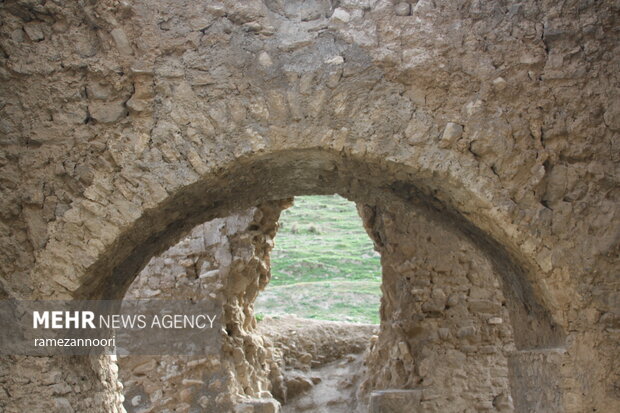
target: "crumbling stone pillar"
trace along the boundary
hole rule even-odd
[[[271,275],[269,253],[272,248],[280,212],[290,205],[290,201],[278,201],[264,204],[235,213],[225,218],[219,218],[198,226],[184,239],[161,255],[152,259],[133,282],[125,295],[127,299],[155,298],[194,299],[207,299],[217,301],[224,310],[221,330],[222,347],[209,357],[157,356],[126,356],[119,359],[120,377],[124,385],[125,407],[129,413],[147,408],[159,411],[167,408],[182,412],[197,408],[221,412],[231,411],[245,400],[253,398],[265,398],[268,403],[272,386],[269,376],[278,377],[277,366],[271,355],[271,349],[263,343],[261,336],[255,332],[256,322],[253,312],[253,304],[258,294],[268,283]]]
[[[405,400],[421,412],[494,411],[513,412],[509,380],[508,357],[514,350],[513,332],[500,282],[490,262],[480,250],[466,237],[431,219],[419,210],[395,202],[388,205],[360,205],[359,209],[365,225],[382,257],[383,276],[380,333],[367,358],[368,374],[361,391],[384,390],[371,396],[372,413],[398,411],[394,407]]]

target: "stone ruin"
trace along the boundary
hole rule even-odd
[[[365,224],[383,258],[383,287],[382,320],[391,320],[380,329],[337,323],[315,323],[308,329],[308,319],[288,330],[266,322],[258,328],[253,312],[253,301],[270,280],[269,257],[281,210],[291,204],[286,200],[261,205],[224,218],[215,219],[192,230],[189,236],[157,258],[151,259],[126,292],[125,298],[198,298],[208,296],[221,302],[227,332],[221,332],[225,343],[219,357],[204,358],[135,356],[121,357],[118,362],[127,412],[170,411],[239,411],[265,397],[276,406],[280,403],[290,411],[318,411],[329,406],[327,411],[361,411],[368,406],[373,389],[423,389],[418,407],[427,412],[458,411],[473,407],[477,411],[513,412],[507,358],[515,349],[506,303],[492,262],[464,237],[459,237],[407,209],[380,209],[375,205],[365,204],[359,208]],[[326,399],[322,405],[313,400],[295,400],[321,382],[313,370],[364,352],[354,372],[347,368],[348,380],[355,376],[358,380],[346,387],[347,403],[337,407],[337,399]],[[244,395],[245,399],[233,400],[232,395]]]
[[[314,373],[342,360],[358,368],[345,392],[353,404],[332,406],[378,412],[620,412],[618,337],[620,330],[620,201],[619,4],[615,1],[352,0],[203,0],[68,1],[4,0],[0,6],[0,297],[26,299],[117,299],[134,296],[186,297],[201,293],[221,302],[226,322],[220,353],[209,358],[80,356],[46,357],[6,355],[0,357],[0,410],[6,412],[110,412],[135,411],[238,412],[313,411],[302,399],[321,386]],[[251,305],[270,279],[269,258],[280,212],[297,195],[336,193],[356,203],[368,234],[382,258],[383,276],[380,326],[359,336],[333,326],[312,327],[329,333],[307,349],[308,332],[293,340],[279,326],[257,326]],[[352,334],[349,349],[324,340],[337,334]]]

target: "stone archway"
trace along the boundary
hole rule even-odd
[[[278,152],[273,155],[259,155],[244,162],[235,162],[232,169],[212,180],[207,180],[182,188],[176,196],[165,200],[159,208],[146,212],[130,226],[83,276],[80,286],[74,293],[75,297],[95,299],[120,298],[142,266],[157,252],[163,250],[196,224],[217,216],[227,216],[229,212],[245,206],[305,193],[331,193],[337,191],[363,205],[373,205],[375,210],[366,218],[372,228],[373,216],[383,209],[396,208],[395,220],[402,225],[407,226],[407,212],[420,215],[448,233],[459,233],[485,255],[502,281],[503,291],[508,303],[512,324],[519,334],[515,336],[518,349],[527,351],[518,353],[514,357],[531,357],[539,354],[539,349],[555,349],[564,342],[563,331],[555,322],[537,294],[524,266],[496,241],[462,217],[459,213],[442,204],[437,198],[431,198],[415,185],[415,177],[400,165],[373,165],[333,151],[305,150]],[[562,400],[554,396],[562,390],[557,377],[550,385],[538,387],[540,397],[526,403],[535,403],[536,408],[551,403],[556,407]],[[532,372],[520,373],[518,361],[512,374],[516,403],[519,407],[519,390],[531,398],[534,390],[527,384],[532,380]],[[536,364],[544,377],[556,375],[557,363],[562,362],[561,349],[554,350],[555,359],[549,362],[546,355]],[[409,254],[400,252],[400,259],[404,265]],[[396,245],[394,253],[398,256],[400,250]],[[397,302],[392,305],[401,306],[405,302]],[[526,360],[527,366],[532,364],[532,360]]]
[[[384,390],[374,398],[405,396],[401,389],[409,389],[410,409],[454,411],[470,407],[511,411],[506,356],[514,354],[513,334],[497,275],[506,268],[492,260],[463,234],[459,235],[424,211],[384,194],[380,197],[366,197],[362,214],[369,233],[384,257],[382,331],[367,358],[365,381],[360,390],[359,404],[367,404],[370,390]],[[172,404],[228,411],[225,403],[240,397],[255,397],[270,390],[288,409],[288,402],[295,393],[301,376],[295,371],[283,380],[280,368],[271,353],[280,350],[265,343],[259,334],[273,335],[262,327],[257,331],[251,306],[258,293],[268,282],[268,251],[275,232],[277,216],[284,204],[267,202],[256,208],[211,221],[192,230],[192,235],[150,263],[130,287],[131,297],[151,297],[155,288],[159,297],[198,297],[207,294],[222,302],[228,335],[223,335],[226,350],[216,359],[157,358],[139,357],[121,362],[129,407],[142,408]],[[369,335],[362,342],[353,334],[349,337],[356,343],[341,343],[348,333],[333,326],[323,326],[329,330],[314,343],[309,336],[298,342],[294,339],[276,340],[287,344],[285,354],[277,356],[294,370],[322,364],[342,357],[350,346],[367,346]],[[177,370],[170,383],[161,381],[173,365]],[[312,398],[307,398],[298,406],[307,406],[312,412]],[[214,387],[229,398],[212,396]],[[224,370],[233,373],[232,379],[222,380]],[[547,384],[545,388],[554,394],[558,391]],[[425,398],[413,401],[422,391]],[[307,334],[302,329],[292,336]],[[171,287],[177,279],[179,287]]]
[[[617,180],[612,172],[617,169],[617,54],[600,52],[615,48],[615,6],[612,1],[589,4],[527,2],[514,7],[497,3],[353,1],[331,2],[156,2],[117,3],[111,0],[84,5],[2,3],[2,155],[0,159],[4,180],[2,203],[2,288],[9,296],[42,298],[119,296],[149,257],[176,241],[195,224],[257,202],[305,193],[339,193],[354,200],[396,198],[461,232],[487,253],[500,269],[521,349],[512,365],[517,394],[532,392],[528,383],[553,383],[553,394],[537,396],[522,409],[544,410],[542,402],[577,412],[589,407],[602,409],[619,403],[613,381],[617,305],[614,276],[617,272]],[[85,399],[72,389],[70,402],[85,409],[117,404],[112,370],[105,370],[106,361],[80,361],[82,369],[66,367],[60,360],[46,360],[65,380],[89,382],[95,396]],[[53,407],[50,390],[32,382],[32,391],[46,395],[37,408]],[[547,350],[563,344],[566,333],[566,354]],[[586,372],[582,378],[571,377],[578,369]],[[8,360],[11,370],[21,362]]]
[[[386,166],[358,162],[353,158],[336,154],[332,151],[303,150],[301,151],[277,152],[273,155],[260,155],[248,162],[238,161],[234,163],[230,172],[183,188],[174,196],[167,198],[157,209],[147,210],[123,233],[111,243],[111,249],[100,255],[97,261],[84,272],[73,295],[82,298],[118,298],[148,258],[170,244],[195,225],[233,210],[266,201],[307,193],[339,193],[361,203],[368,197],[386,198],[390,196],[418,208],[465,233],[484,248],[501,257],[496,260],[505,267],[506,295],[516,297],[527,310],[520,310],[523,315],[535,314],[531,321],[523,322],[523,326],[531,326],[533,321],[540,321],[547,333],[540,340],[544,343],[557,343],[556,324],[548,314],[533,277],[527,275],[527,270],[499,243],[465,219],[456,211],[442,204],[438,198],[431,198],[415,185],[416,177],[397,164]],[[77,208],[86,212],[91,205],[87,202]],[[52,242],[51,248],[64,246],[59,242]],[[430,189],[437,195],[437,189]]]

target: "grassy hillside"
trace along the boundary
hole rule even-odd
[[[306,196],[295,198],[295,205],[282,213],[275,247],[272,253],[272,279],[268,287],[258,298],[255,310],[258,315],[276,315],[293,313],[301,317],[330,320],[375,323],[379,323],[378,312],[380,295],[381,270],[379,254],[374,251],[372,243],[365,231],[353,203],[339,196]]]

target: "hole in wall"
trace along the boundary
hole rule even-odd
[[[336,195],[296,197],[294,206],[282,212],[274,248],[271,254],[271,280],[267,288],[259,295],[255,304],[255,313],[258,318],[294,315],[301,318],[371,324],[379,324],[379,309],[381,293],[381,270],[380,255],[375,249],[364,229],[354,203]]]
[[[188,406],[209,406],[219,393],[233,393],[244,380],[250,379],[242,367],[227,365],[226,352],[230,350],[233,362],[263,368],[269,382],[257,389],[269,389],[283,406],[283,412],[303,411],[302,405],[310,403],[313,409],[322,405],[353,412],[357,384],[361,378],[362,355],[372,336],[378,332],[381,274],[380,258],[364,229],[354,203],[336,195],[299,197],[295,207],[286,210],[278,221],[279,207],[257,207],[208,222],[193,229],[185,239],[148,263],[128,289],[125,298],[179,298],[196,299],[208,297],[221,301],[225,309],[223,354],[213,361],[177,356],[119,356],[120,377],[124,384],[125,407],[128,412]],[[272,351],[273,366],[261,366],[259,357],[238,341],[250,342],[252,348],[257,337],[266,341],[257,352]],[[271,284],[253,312],[252,307],[259,291],[265,287],[271,277]],[[242,391],[248,394],[258,393],[247,382]],[[276,250],[271,250],[277,228],[280,232]],[[274,274],[269,273],[270,264],[274,266]],[[237,377],[228,377],[232,369]]]
[[[508,412],[512,409],[503,352],[511,346],[511,329],[503,324],[506,310],[495,310],[503,300],[492,266],[461,236],[449,232],[404,205],[387,208],[369,204],[356,205],[335,195],[298,197],[293,208],[290,200],[268,202],[197,226],[183,240],[149,262],[127,291],[126,298],[197,298],[208,296],[220,301],[223,308],[222,351],[214,357],[144,356],[119,357],[120,376],[124,384],[125,407],[128,412],[200,407],[209,411],[232,411],[241,403],[280,403],[283,413],[313,411],[329,406],[330,412],[356,412],[368,404],[367,395],[373,389],[385,389],[388,398],[402,390],[417,392],[421,387],[444,387],[433,380],[454,377],[454,388],[465,386],[461,365],[494,373],[492,390],[484,392],[484,374],[467,379],[478,386],[469,393]],[[381,317],[385,322],[381,327],[362,323],[375,321],[381,283],[386,300]],[[447,393],[442,403],[456,407],[464,401]],[[388,266],[382,269],[374,247],[383,252]],[[347,305],[352,313],[341,312]]]
[[[355,204],[337,195],[296,197],[294,206],[282,212],[271,258],[272,277],[269,285],[259,295],[254,307],[260,333],[273,344],[275,356],[282,374],[282,384],[275,383],[274,394],[282,404],[282,412],[329,411],[357,411],[357,391],[362,380],[364,352],[378,331],[381,290],[381,269],[380,256],[366,232]]]

